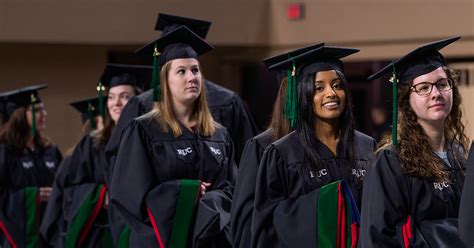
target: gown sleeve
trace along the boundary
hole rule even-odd
[[[385,149],[378,152],[372,166],[369,170],[364,181],[363,190],[360,239],[360,243],[361,247],[400,247],[408,241],[404,239],[404,234],[410,225],[406,225],[409,212],[408,208],[410,199],[409,194],[408,184],[406,177],[401,174],[398,157],[395,152]]]
[[[11,180],[15,180],[9,173],[8,166],[11,166],[7,156],[9,153],[6,149],[5,145],[0,144],[0,241],[4,242],[0,246],[15,247],[37,246],[40,241],[40,236],[37,230],[38,226],[36,220],[40,211],[39,191],[37,187],[13,188],[11,186]]]
[[[64,160],[54,182],[52,195],[47,206],[41,228],[42,235],[51,245],[62,246],[74,246],[79,243],[84,241],[93,232],[92,225],[97,218],[102,208],[106,190],[106,185],[96,182],[93,173],[93,166],[101,166],[94,163],[94,150],[91,136],[85,136],[76,147],[72,155]]]
[[[231,138],[226,133],[226,158],[219,175],[210,190],[205,193],[200,199],[197,206],[196,218],[193,233],[193,247],[223,247],[230,246],[231,241],[230,224],[230,215],[237,168],[234,159],[234,149]]]
[[[286,165],[275,148],[271,145],[265,152],[261,161],[257,178],[252,227],[252,247],[307,247],[316,246],[317,243],[316,236],[317,231],[316,226],[317,213],[316,212],[318,195],[318,190],[314,190],[308,193],[295,198],[287,198],[289,188],[288,173],[283,169]]]
[[[474,215],[473,211],[474,207],[474,141],[471,145],[469,156],[466,164],[467,166],[467,171],[464,184],[461,200],[459,214],[459,233],[462,240],[469,246],[474,246]]]
[[[141,130],[137,121],[132,121],[124,130],[120,143],[120,147],[117,154],[114,171],[111,178],[110,191],[111,205],[130,228],[133,231],[142,236],[152,240],[154,239],[153,230],[150,223],[146,209],[146,199],[147,195],[156,183],[153,176],[154,172],[152,168],[153,163],[150,152],[153,149],[147,145],[149,141],[144,136],[143,130]]]
[[[253,209],[258,168],[258,166],[263,152],[256,139],[250,139],[247,143],[243,151],[239,166],[239,170],[235,187],[231,215],[231,221],[232,245],[237,248],[242,247],[248,248],[251,243],[251,233],[252,215]]]

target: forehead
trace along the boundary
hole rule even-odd
[[[181,59],[176,59],[171,61],[171,68],[176,68],[182,66],[186,67],[193,66],[198,66],[199,64],[198,60],[193,58],[185,58]]]
[[[415,84],[425,82],[435,82],[442,78],[447,78],[447,76],[443,68],[441,67],[438,68],[428,73],[421,75],[417,77],[413,80],[413,84]]]
[[[128,85],[120,85],[113,87],[109,89],[109,94],[120,94],[125,92],[128,93],[132,93],[134,92],[134,88],[132,86]]]
[[[335,70],[330,70],[326,71],[320,71],[315,74],[315,79],[316,83],[318,81],[332,80],[338,78],[339,78]]]

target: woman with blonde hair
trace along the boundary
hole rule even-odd
[[[235,176],[234,152],[231,140],[226,130],[214,121],[208,108],[198,56],[212,49],[210,45],[185,26],[179,26],[163,34],[159,39],[140,49],[139,53],[154,56],[154,76],[152,83],[157,101],[152,111],[131,121],[123,131],[111,182],[111,203],[130,228],[129,244],[133,247],[217,247],[225,247],[229,243],[228,223],[231,201],[231,192],[228,187],[233,184]]]
[[[392,71],[394,88],[398,95],[398,101],[394,100],[398,110],[394,109],[395,119],[392,137],[378,152],[364,184],[362,212],[361,247],[464,247],[458,236],[457,223],[459,204],[465,175],[464,171],[468,148],[468,142],[462,121],[461,102],[456,76],[449,68],[439,50],[460,38],[454,37],[423,45],[401,58],[393,62],[369,78],[374,79]]]

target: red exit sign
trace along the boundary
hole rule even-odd
[[[287,8],[287,18],[290,20],[302,20],[304,17],[304,4],[302,3],[291,3],[293,4],[289,4]]]

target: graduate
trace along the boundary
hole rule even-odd
[[[235,158],[238,162],[244,146],[247,140],[258,134],[257,128],[250,114],[239,96],[235,93],[204,78],[204,85],[206,89],[207,95],[208,106],[215,121],[226,127],[233,141],[235,149]],[[137,97],[133,98],[124,110],[121,118],[106,147],[107,159],[113,167],[115,158],[119,145],[121,134],[124,127],[133,119],[150,111],[156,101],[153,97],[153,90],[151,89]],[[186,26],[203,39],[205,39],[212,22],[184,17],[165,14],[160,13],[158,17],[155,29],[163,32],[162,35],[171,30],[180,26]]]
[[[391,63],[368,79],[374,79],[391,72],[394,86],[395,103],[392,136],[378,152],[364,183],[363,203],[362,208],[361,247],[464,247],[458,236],[457,223],[459,204],[464,178],[465,163],[467,155],[468,142],[461,119],[461,100],[457,84],[457,78],[446,62],[439,50],[461,38],[454,37],[423,45]]]
[[[288,134],[291,130],[290,124],[288,120],[285,116],[285,99],[287,95],[287,70],[280,70],[275,72],[278,84],[280,85],[277,97],[275,100],[271,121],[267,130],[249,140],[244,148],[241,158],[237,180],[234,191],[231,215],[231,229],[232,233],[233,247],[250,247],[251,243],[251,231],[252,217],[255,193],[256,180],[259,164],[265,148],[273,142]],[[325,44],[321,43],[302,48],[265,59],[263,61],[267,69],[271,66],[287,60],[289,56],[293,57],[316,48],[320,47]]]
[[[130,228],[130,247],[228,247],[230,237],[228,228],[231,200],[231,191],[229,187],[234,183],[236,170],[232,141],[225,128],[214,121],[207,104],[204,82],[198,57],[206,52],[210,51],[213,47],[185,26],[180,26],[140,49],[138,53],[154,57],[154,75],[151,86],[155,88],[157,103],[150,112],[131,121],[123,131],[110,186],[111,203]]]
[[[45,247],[39,233],[39,226],[43,218],[44,207],[50,196],[55,173],[62,159],[62,155],[57,146],[42,134],[46,126],[46,109],[37,92],[43,89],[48,85],[35,85],[6,92],[0,93],[0,106],[3,121],[5,122],[0,129],[0,239],[3,243],[0,247]]]
[[[54,183],[52,198],[48,205],[45,215],[45,220],[42,224],[41,231],[46,240],[55,247],[113,247],[118,241],[112,239],[112,231],[109,226],[108,188],[105,180],[107,169],[104,150],[110,134],[119,118],[122,110],[126,105],[129,99],[135,95],[140,93],[144,84],[149,82],[151,73],[151,67],[129,65],[107,64],[100,81],[107,94],[105,114],[106,112],[105,125],[102,129],[97,129],[85,135],[75,148],[71,156],[64,161]],[[96,99],[98,103],[101,99]]]
[[[463,192],[461,198],[459,213],[459,232],[460,236],[464,242],[468,247],[474,246],[474,208],[474,141],[471,145],[469,154],[468,159],[466,165],[467,169],[466,178],[464,184]]]
[[[70,103],[71,106],[75,109],[81,114],[82,132],[82,136],[83,136],[97,129],[102,129],[104,125],[104,121],[102,119],[101,112],[99,108],[99,103],[100,101],[98,96],[93,98],[89,98],[77,101]]]
[[[323,46],[281,62],[271,67],[277,69],[284,68],[290,71],[287,90],[293,96],[285,102],[291,106],[284,111],[291,125],[296,126],[296,130],[276,141],[266,148],[260,163],[257,179],[252,226],[252,247],[330,247],[355,246],[357,239],[358,208],[360,204],[363,177],[376,142],[370,137],[355,130],[347,81],[344,75],[344,66],[340,59],[357,52],[357,49]]]

